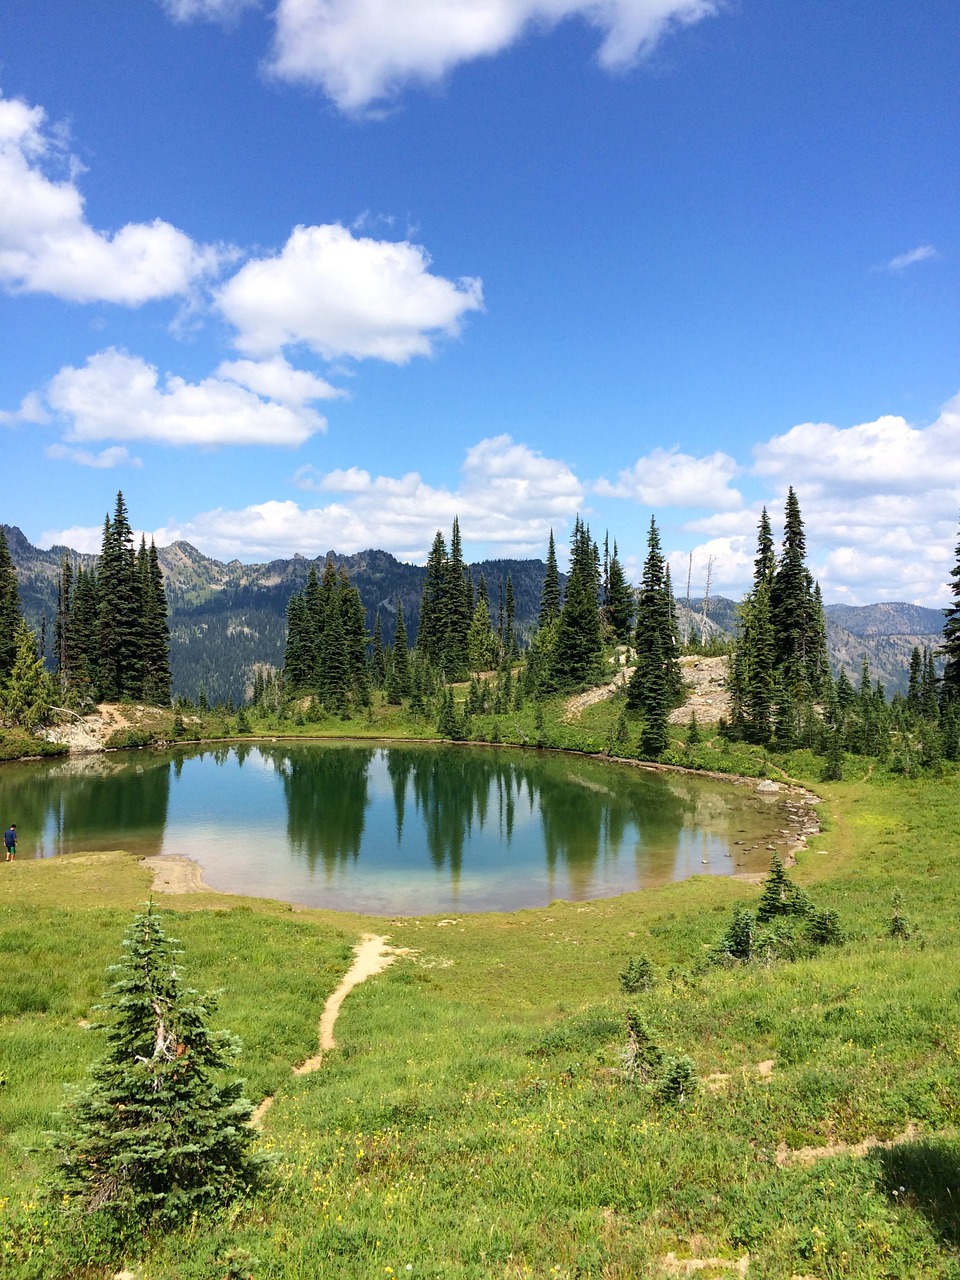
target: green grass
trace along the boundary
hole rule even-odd
[[[373,921],[215,895],[177,900],[164,925],[185,944],[185,974],[191,985],[224,989],[217,1021],[245,1041],[239,1069],[253,1097],[276,1093],[262,1141],[279,1156],[271,1184],[242,1204],[123,1256],[108,1256],[97,1241],[65,1240],[37,1193],[47,1157],[32,1151],[69,1083],[81,1080],[98,1038],[82,1027],[148,877],[136,860],[120,853],[0,867],[0,1036],[0,1178],[6,1190],[0,1227],[0,1274],[18,1277],[108,1276],[125,1260],[145,1280],[207,1280],[230,1275],[307,1278],[656,1277],[666,1254],[734,1259],[750,1252],[750,1277],[960,1277],[960,938],[957,927],[960,875],[953,846],[960,819],[957,779],[900,780],[878,769],[824,788],[824,830],[790,873],[823,906],[838,910],[850,940],[795,964],[703,970],[699,963],[723,931],[734,903],[756,901],[756,887],[706,876],[621,898],[505,914]],[[293,1078],[289,1067],[313,1051],[322,1003],[349,962],[349,948],[365,927],[385,930],[409,955],[349,995],[336,1026],[339,1045],[316,1074]],[[623,1073],[626,1007],[638,1008],[666,1055],[693,1057],[700,1077],[723,1072],[730,1080],[675,1108]],[[776,1162],[780,1150],[900,1136],[910,1124],[916,1136],[858,1159],[840,1151],[807,1167]],[[617,979],[628,958],[648,954],[657,974],[653,989],[626,997]],[[814,781],[820,763],[803,753],[771,760],[747,751],[747,762]],[[919,936],[902,943],[887,936],[896,889]],[[598,736],[609,726],[599,707],[585,715],[577,731]],[[773,1058],[769,1080],[754,1068]],[[78,1271],[80,1257],[104,1262]]]

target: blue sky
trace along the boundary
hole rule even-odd
[[[543,555],[550,526],[563,545],[579,511],[599,538],[607,528],[636,574],[651,513],[657,517],[681,587],[693,552],[695,591],[712,557],[714,589],[737,595],[748,580],[761,504],[779,521],[787,485],[796,487],[826,600],[943,602],[960,513],[959,14],[954,0],[804,0],[318,0],[8,0],[0,12],[0,399],[5,519],[37,542],[97,549],[103,516],[122,487],[135,524],[164,543],[183,536],[213,556],[248,560],[379,546],[416,561],[458,512],[470,556]]]

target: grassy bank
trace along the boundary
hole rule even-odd
[[[849,940],[791,965],[703,967],[736,902],[756,900],[758,889],[728,880],[703,878],[605,901],[497,915],[374,921],[217,896],[177,899],[166,924],[185,943],[188,981],[224,989],[218,1021],[244,1038],[240,1068],[254,1097],[276,1092],[263,1141],[279,1155],[271,1185],[231,1211],[149,1244],[145,1256],[125,1259],[143,1279],[223,1277],[625,1277],[671,1275],[665,1257],[750,1259],[749,1277],[960,1277],[960,993],[956,909],[960,879],[953,844],[960,820],[957,780],[897,780],[865,764],[860,778],[826,787],[825,831],[801,857],[793,875],[822,906],[838,910]],[[13,865],[0,880],[0,942],[4,963],[0,1032],[3,1211],[0,1271],[12,1277],[74,1275],[99,1244],[61,1238],[55,1215],[36,1198],[45,1156],[31,1151],[68,1083],[81,1079],[98,1037],[83,1027],[134,907],[147,894],[148,875],[134,858],[117,853]],[[349,962],[350,944],[370,925],[412,953],[349,996],[336,1028],[340,1047],[314,1076],[291,1077],[290,1066],[313,1051],[321,1004]],[[665,1054],[693,1057],[702,1086],[682,1106],[623,1073],[626,1007],[638,1008]],[[652,990],[626,997],[617,980],[628,958],[649,955],[657,978]],[[906,941],[889,937],[893,895],[899,889],[915,930]],[[756,764],[814,778],[813,761],[799,754]],[[909,1139],[856,1158],[841,1144],[905,1134]],[[575,732],[602,732],[602,708],[590,708]],[[804,1164],[791,1152],[832,1144],[835,1150]],[[105,1256],[88,1276],[112,1275],[122,1259]]]

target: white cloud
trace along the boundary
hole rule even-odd
[[[581,508],[585,490],[567,466],[502,436],[482,442],[467,452],[460,485],[455,489],[432,486],[415,471],[400,477],[374,476],[358,467],[321,473],[304,466],[294,477],[301,488],[331,495],[331,502],[307,509],[292,501],[269,500],[240,510],[215,509],[154,531],[158,545],[184,538],[213,556],[252,558],[299,554],[318,555],[332,548],[346,553],[380,547],[408,560],[424,560],[438,527],[447,533],[455,515],[459,517],[464,542],[472,555],[529,556],[544,554],[551,526],[562,543],[564,524]],[[47,542],[65,539],[67,532],[43,534]]]
[[[841,429],[826,423],[802,423],[754,449],[757,475],[779,478],[786,484],[842,494],[915,493],[960,486],[960,394],[946,403],[934,424],[918,429],[899,416],[886,415],[872,422]]]
[[[18,423],[43,424],[49,421],[49,415],[43,405],[41,397],[35,392],[30,392],[22,400],[17,410],[0,410],[0,424],[14,424]]]
[[[229,23],[235,20],[246,10],[259,6],[261,0],[161,0],[162,6],[174,21],[183,22],[198,20],[216,21]]]
[[[48,549],[53,546],[62,546],[77,551],[90,554],[99,554],[102,547],[103,525],[95,526],[72,526],[64,529],[43,531],[38,538],[37,545]]]
[[[326,420],[302,402],[289,398],[295,378],[287,377],[286,402],[263,398],[248,387],[256,382],[256,374],[247,368],[250,362],[240,362],[247,385],[217,375],[193,384],[173,375],[161,379],[157,369],[140,358],[111,347],[91,357],[82,368],[65,367],[51,381],[46,391],[46,403],[67,422],[67,442],[150,440],[173,445],[265,445],[296,446],[326,427]],[[275,361],[264,377],[264,384],[287,376]],[[313,399],[326,392],[327,384],[316,378],[317,387],[303,398]],[[290,376],[298,373],[287,366]]]
[[[408,83],[436,83],[460,63],[500,53],[532,29],[549,29],[565,19],[580,18],[603,33],[598,60],[607,70],[625,69],[650,50],[669,28],[694,23],[717,11],[721,0],[279,0],[276,12],[277,31],[271,66],[275,74],[289,81],[319,84],[342,110],[357,112],[394,95]]]
[[[880,269],[895,273],[898,273],[913,265],[939,257],[938,253],[933,245],[926,244],[917,247],[892,258]]]
[[[286,404],[300,404],[320,399],[331,399],[346,396],[346,392],[333,386],[325,380],[307,371],[294,368],[281,355],[265,361],[240,360],[221,363],[216,372],[217,378],[224,378],[243,386],[261,396]]]
[[[629,498],[652,507],[699,506],[725,509],[738,508],[742,505],[742,496],[737,490],[729,488],[730,482],[740,469],[733,458],[721,451],[699,458],[682,453],[676,448],[665,450],[659,447],[640,459],[629,469],[620,472],[615,484],[601,478],[595,485],[595,490],[599,495]]]
[[[61,444],[52,444],[44,449],[45,455],[51,458],[71,461],[77,464],[102,469],[123,465],[141,467],[143,461],[131,455],[125,446],[113,446],[105,448],[98,453]]]
[[[113,233],[96,231],[85,221],[84,200],[75,183],[76,164],[68,159],[51,131],[44,131],[45,112],[18,99],[0,98],[0,284],[12,292],[43,292],[74,302],[106,301],[135,307],[149,300],[186,295],[197,282],[217,271],[228,251],[197,244],[184,233],[160,218],[148,223],[129,223]],[[49,177],[44,167],[68,164],[69,175],[59,180]]]
[[[374,357],[398,364],[406,363],[413,355],[431,355],[436,334],[457,335],[464,313],[482,308],[481,282],[467,277],[455,282],[430,273],[430,257],[421,246],[354,236],[346,227],[336,224],[295,228],[280,254],[248,262],[217,291],[217,303],[224,316],[239,331],[234,343],[241,351],[258,356],[272,355],[288,345],[303,344],[325,359]]]

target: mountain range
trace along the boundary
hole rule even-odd
[[[402,603],[410,643],[414,642],[425,567],[403,563],[386,551],[370,550],[347,556],[332,551],[312,559],[299,555],[262,564],[225,563],[206,556],[189,543],[180,541],[157,550],[170,606],[171,656],[175,692],[195,696],[201,685],[211,701],[242,698],[249,689],[258,666],[278,667],[283,661],[287,605],[292,593],[303,586],[312,565],[321,573],[328,558],[343,569],[360,592],[371,632],[379,610],[386,644],[392,641],[398,602]],[[860,606],[826,605],[828,649],[835,672],[843,668],[856,684],[864,656],[889,693],[905,690],[912,647],[936,647],[941,639],[943,611],[900,602]],[[29,625],[46,633],[46,650],[50,657],[59,568],[65,554],[74,565],[93,566],[97,557],[57,545],[45,551],[33,546],[17,526],[2,525],[17,573],[22,604]],[[545,566],[541,560],[487,560],[470,566],[475,586],[484,574],[495,624],[501,595],[509,574],[514,588],[517,628],[522,636],[532,631],[537,615]],[[702,600],[677,600],[681,627],[716,634],[733,634],[737,603],[723,596],[709,599],[705,624]]]

